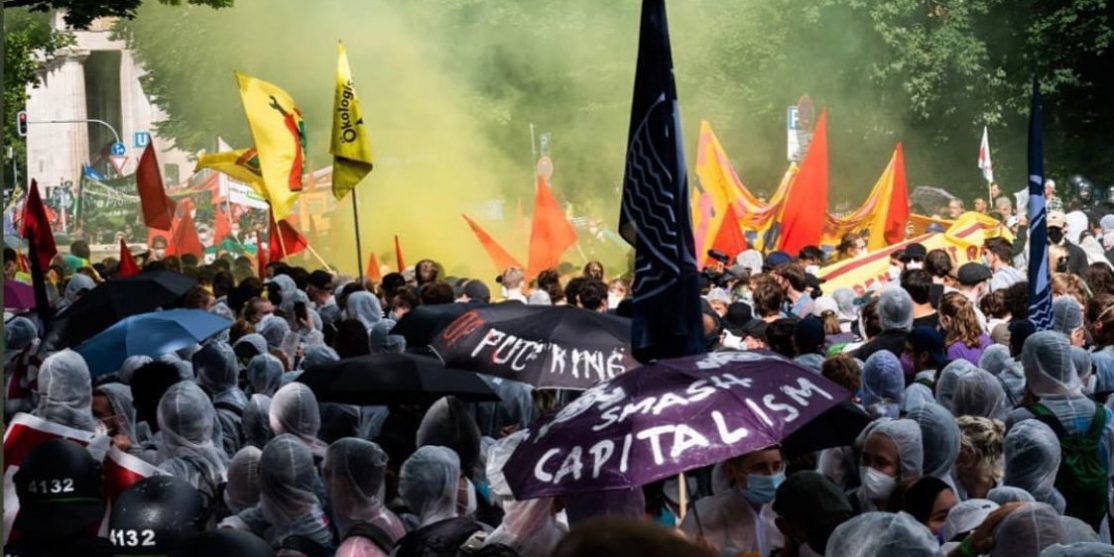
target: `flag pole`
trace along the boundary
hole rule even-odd
[[[312,246],[308,239],[306,241],[306,247],[309,252],[314,256],[323,267],[331,273],[335,274],[335,271]]]
[[[362,256],[361,236],[358,215],[357,191],[354,187],[350,193],[352,205],[355,232],[357,259],[357,269],[360,283],[362,284],[364,280],[364,274]]]

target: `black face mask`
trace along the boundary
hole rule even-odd
[[[1055,244],[1059,244],[1063,240],[1064,234],[1062,229],[1057,227],[1048,228],[1048,237],[1051,243]]]

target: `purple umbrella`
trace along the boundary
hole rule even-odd
[[[848,403],[850,392],[796,364],[773,355],[743,352],[721,352],[660,361],[628,372],[588,390],[555,415],[532,424],[530,433],[509,459],[505,473],[516,499],[524,499],[638,486],[777,444],[805,451],[849,444],[870,419]]]
[[[6,279],[4,283],[3,295],[5,308],[20,309],[32,309],[36,307],[34,296],[34,290],[32,286],[28,284],[14,280]]]

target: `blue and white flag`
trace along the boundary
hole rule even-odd
[[[1047,221],[1044,192],[1041,99],[1038,82],[1034,79],[1033,85],[1028,144],[1028,196],[1029,242],[1028,273],[1029,295],[1029,319],[1038,331],[1051,329],[1053,313],[1052,309]]]
[[[624,239],[636,248],[633,291],[632,349],[636,358],[642,361],[700,353],[705,351],[699,289],[687,178],[664,0],[643,0],[637,64],[624,177],[619,230]]]
[[[83,164],[83,176],[88,179],[100,182],[105,182],[106,178],[96,170],[93,166],[87,164]]]

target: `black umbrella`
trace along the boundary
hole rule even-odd
[[[320,401],[359,405],[414,404],[427,404],[447,395],[454,395],[463,400],[474,401],[496,401],[500,398],[485,381],[475,374],[446,368],[437,359],[406,354],[377,353],[333,362],[308,369],[297,379],[311,388]]]
[[[418,306],[405,314],[391,330],[389,334],[403,336],[406,340],[407,349],[413,349],[428,346],[432,341],[437,333],[473,306],[460,303],[449,303]]]
[[[782,450],[788,455],[793,456],[805,454],[832,447],[852,445],[857,437],[871,420],[870,416],[857,406],[849,401],[844,401],[826,411],[816,419],[808,422],[782,441]]]
[[[196,280],[179,273],[168,271],[150,271],[126,278],[110,280],[89,291],[59,315],[63,346],[73,346],[101,332],[122,319],[131,316],[173,306],[176,301],[197,284]]]
[[[541,306],[504,303],[470,310],[442,330],[429,346],[448,366],[516,380],[544,388],[586,389],[597,383],[614,377],[638,365],[631,355],[629,345],[631,323],[628,319],[567,306]]]

